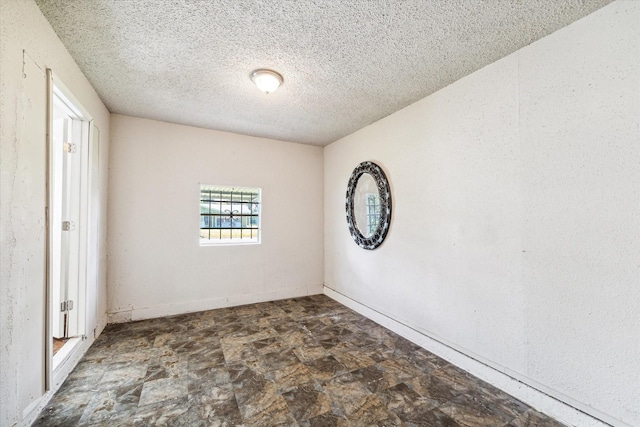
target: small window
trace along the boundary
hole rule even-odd
[[[260,214],[261,192],[260,188],[246,188],[205,185],[200,185],[200,245],[236,244],[255,243],[260,243]]]
[[[374,194],[368,193],[366,197],[367,219],[368,236],[374,235],[380,220],[381,208],[379,196],[378,194]]]

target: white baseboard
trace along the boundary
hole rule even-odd
[[[542,386],[529,379],[523,378],[514,373],[507,373],[493,366],[488,361],[482,361],[438,339],[431,337],[428,333],[379,311],[366,306],[324,285],[324,294],[429,351],[513,396],[539,411],[548,415],[569,426],[590,427],[616,426],[625,427],[632,427],[601,413],[597,413],[591,408],[577,408],[574,402],[567,402],[567,398],[559,393],[547,390]]]
[[[311,286],[299,287],[270,292],[238,295],[222,298],[218,298],[168,304],[146,307],[129,307],[109,312],[109,323],[122,323],[132,321],[162,317],[187,313],[196,312],[262,302],[313,295],[323,294],[323,285],[313,285]]]
[[[73,349],[60,368],[55,373],[50,390],[27,406],[23,412],[23,418],[20,427],[28,427],[33,423],[60,387],[69,374],[73,370],[90,346],[102,332],[108,323],[116,323],[160,317],[234,306],[319,294],[323,294],[323,285],[315,285],[305,287],[291,288],[279,291],[234,296],[225,298],[204,300],[182,303],[140,308],[127,308],[106,313],[102,316],[94,329],[93,337],[89,336],[86,340],[80,342]]]
[[[93,330],[93,334],[87,333],[87,339],[79,341],[76,345],[72,347],[68,354],[64,355],[59,367],[54,373],[50,390],[46,391],[41,397],[35,400],[24,409],[22,422],[19,424],[26,427],[31,426],[41,412],[79,362],[82,357],[107,325],[108,317],[107,313],[104,313]]]
[[[93,331],[94,337],[93,335],[94,340],[97,339],[100,334],[101,334],[108,323],[108,314],[105,312],[101,318],[99,319],[97,324]]]
[[[19,425],[22,427],[27,427],[33,424],[42,410],[43,410],[77,364],[93,342],[93,339],[89,338],[88,339],[79,341],[65,358],[61,365],[54,373],[50,389],[44,393],[41,397],[32,402],[23,412],[23,418]]]
[[[132,314],[133,308],[129,307],[130,308],[120,308],[114,311],[110,311],[107,313],[108,319],[108,324],[117,323],[126,323],[132,321]]]

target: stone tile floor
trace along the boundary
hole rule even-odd
[[[128,426],[132,425],[213,426],[346,426],[350,425],[407,426],[562,426],[519,401],[325,296],[316,296],[263,303],[108,326],[73,371],[34,424],[38,426]]]

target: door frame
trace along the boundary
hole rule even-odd
[[[53,201],[51,185],[54,171],[52,167],[53,127],[54,97],[60,97],[78,117],[82,117],[83,126],[86,126],[86,136],[81,143],[85,144],[86,138],[86,152],[81,151],[81,155],[87,160],[81,163],[80,202],[80,214],[78,227],[80,235],[79,274],[79,300],[77,304],[79,310],[81,303],[84,313],[79,320],[84,323],[81,337],[85,339],[88,328],[87,321],[88,301],[87,299],[89,260],[97,258],[90,255],[90,251],[97,251],[97,247],[90,246],[90,227],[94,222],[92,217],[97,215],[91,202],[93,197],[91,180],[98,165],[93,163],[92,149],[93,135],[97,130],[94,125],[93,118],[82,104],[55,74],[51,69],[47,69],[47,118],[46,141],[46,202],[45,206],[46,220],[46,289],[45,322],[45,392],[53,387],[54,374],[62,368],[68,359],[61,362],[59,366],[53,367],[53,325],[52,316],[56,314],[52,299],[53,295],[53,284],[51,267],[52,251],[52,235],[54,228],[62,224],[52,224],[51,210]]]

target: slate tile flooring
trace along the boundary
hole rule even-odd
[[[108,326],[67,379],[33,425],[38,426],[145,426],[158,425],[181,426],[370,426],[562,426],[519,401],[325,296],[315,296],[263,303]]]

